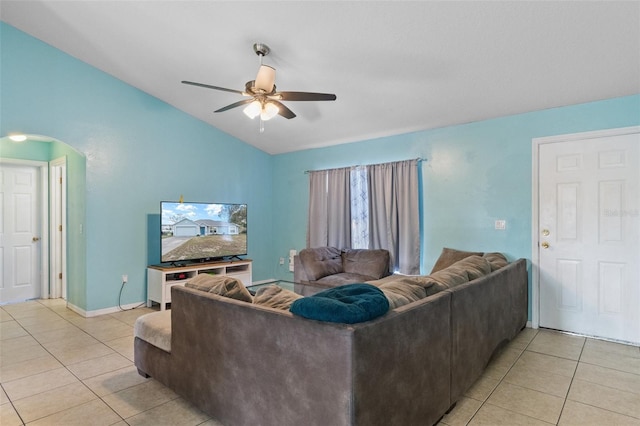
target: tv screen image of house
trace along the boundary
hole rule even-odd
[[[219,259],[247,254],[247,204],[242,204],[161,201],[161,259],[162,263],[171,262],[202,261]]]

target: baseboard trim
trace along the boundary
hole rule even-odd
[[[108,314],[120,312],[121,310],[129,310],[137,307],[141,307],[142,302],[128,304],[122,306],[122,309],[116,306],[112,307],[89,311],[80,308],[68,302],[67,303],[67,307],[73,311],[84,317],[93,317]]]

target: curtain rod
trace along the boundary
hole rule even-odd
[[[410,159],[406,159],[408,160],[401,160],[390,162],[384,163],[380,163],[361,165],[348,166],[329,169],[311,170],[306,170],[305,169],[304,174],[309,174],[310,172],[319,171],[325,171],[336,170],[344,168],[354,168],[366,166],[374,166],[383,164],[387,164],[395,162],[408,161],[412,160]],[[427,159],[425,158],[419,157],[414,159],[418,161],[419,162],[426,161]]]

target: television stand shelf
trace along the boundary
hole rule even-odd
[[[246,286],[250,286],[252,282],[252,260],[244,259],[246,260],[225,261],[208,263],[201,263],[177,267],[162,266],[152,265],[147,268],[147,307],[151,307],[154,302],[160,304],[160,310],[166,310],[166,304],[171,302],[171,287],[175,285],[183,285],[191,279],[200,274],[204,273],[229,276],[238,279]]]

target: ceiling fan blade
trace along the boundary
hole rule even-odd
[[[332,101],[336,100],[336,95],[334,94],[317,93],[307,92],[296,92],[286,91],[284,92],[279,92],[275,95],[279,96],[279,99],[287,101]]]
[[[237,90],[224,88],[216,86],[200,83],[188,81],[182,81],[183,84],[193,85],[196,86],[213,89],[223,91],[244,95],[245,93],[241,91]]]
[[[278,106],[279,110],[278,114],[288,119],[296,118],[296,114],[283,104],[282,103],[275,100],[274,100],[269,101],[277,106]]]
[[[216,113],[223,112],[228,110],[234,108],[253,102],[255,100],[252,98],[248,99],[246,99],[236,102],[214,111]]]

